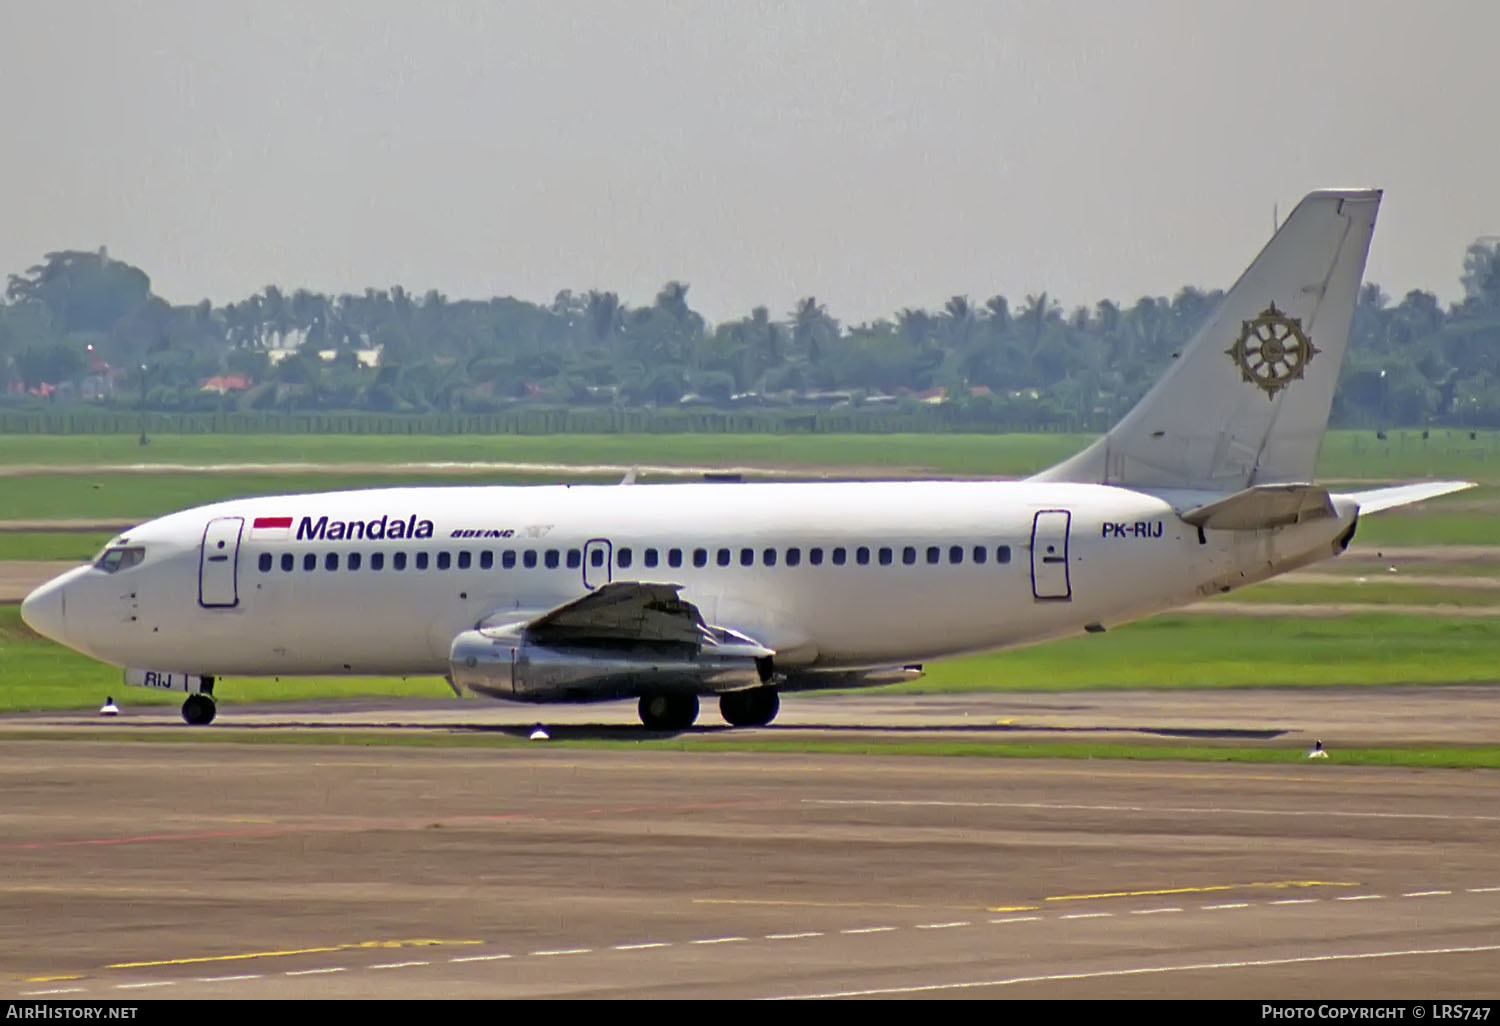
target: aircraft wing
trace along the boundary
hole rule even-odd
[[[579,598],[551,610],[525,624],[526,634],[541,643],[582,644],[608,642],[668,642],[725,649],[734,647],[734,654],[757,658],[772,656],[773,652],[739,632],[706,624],[697,606],[680,598],[681,584],[621,581],[607,584]]]
[[[1455,481],[1417,483],[1343,494],[1357,503],[1361,514],[1368,514],[1417,502],[1474,487],[1475,482]]]

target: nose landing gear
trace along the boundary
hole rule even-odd
[[[216,703],[213,697],[213,677],[203,676],[200,692],[189,694],[182,706],[181,713],[184,720],[188,725],[206,725],[212,722],[216,714]]]

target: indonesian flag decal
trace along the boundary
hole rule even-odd
[[[290,537],[293,522],[293,518],[289,516],[254,517],[251,527],[251,537],[272,540],[284,540]]]

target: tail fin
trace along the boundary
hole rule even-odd
[[[1311,482],[1339,375],[1381,194],[1380,190],[1323,190],[1305,196],[1158,383],[1108,434],[1074,457],[1036,476],[1035,480],[1105,483],[1147,487],[1240,490],[1257,484]]]

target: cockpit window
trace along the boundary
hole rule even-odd
[[[144,558],[144,547],[136,546],[129,547],[114,547],[106,549],[95,563],[95,567],[109,573],[113,573],[136,565],[142,562]]]

